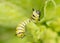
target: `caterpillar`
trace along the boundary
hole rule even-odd
[[[16,34],[19,38],[23,38],[25,35],[25,27],[29,22],[33,21],[34,23],[38,21],[40,21],[40,14],[41,14],[39,10],[37,10],[33,9],[33,15],[28,19],[23,22],[17,26],[16,30]]]

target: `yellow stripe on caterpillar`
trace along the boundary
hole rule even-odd
[[[24,29],[22,27],[17,27],[16,30]]]
[[[17,30],[16,33],[17,34],[20,32],[25,32],[25,30]]]

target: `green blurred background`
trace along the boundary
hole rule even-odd
[[[51,1],[47,0],[0,0],[0,43],[60,43],[60,0],[49,0]],[[22,22],[30,17],[31,17],[32,13],[32,8],[36,9],[41,11],[41,15],[40,19],[41,21],[36,24],[35,25],[32,21],[31,23],[27,24],[26,29],[26,36],[22,39],[19,38],[15,35],[16,27],[20,22]]]

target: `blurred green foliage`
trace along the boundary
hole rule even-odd
[[[51,1],[47,0],[0,0],[0,43],[60,43],[60,0],[49,0]],[[40,19],[41,21],[36,24],[35,24],[32,22],[30,22],[30,23],[26,25],[26,34],[25,32],[26,36],[22,39],[21,39],[16,36],[15,37],[15,33],[16,29],[15,31],[17,25],[21,22],[22,22],[30,17],[31,17],[32,13],[32,8],[37,9],[41,11],[41,15]]]

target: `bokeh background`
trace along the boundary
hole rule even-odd
[[[0,43],[60,43],[60,0],[0,0]],[[18,38],[15,34],[16,28],[19,23],[22,22],[27,19],[31,17],[32,13],[32,8],[36,9],[41,11],[41,15],[40,20],[37,24],[35,24],[32,22],[26,25],[26,36],[22,39]]]

